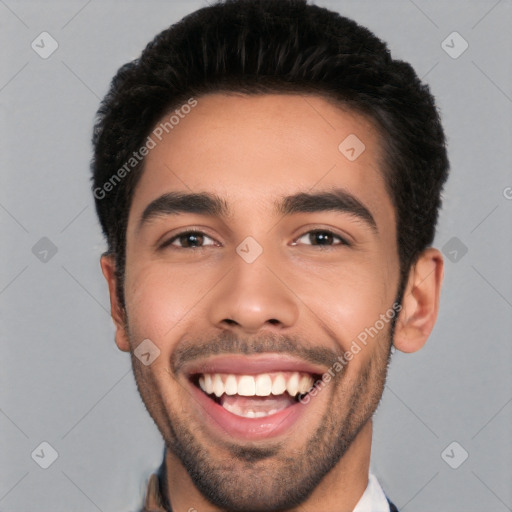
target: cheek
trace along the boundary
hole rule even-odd
[[[301,286],[303,292],[297,295],[307,298],[304,303],[314,312],[313,321],[320,322],[336,336],[335,340],[341,349],[349,350],[353,340],[368,329],[372,329],[378,321],[379,331],[385,332],[379,320],[392,305],[394,298],[394,290],[396,286],[394,274],[389,273],[387,266],[379,263],[372,265],[364,264],[347,268],[340,267],[331,269],[326,268],[315,273],[310,273],[307,282],[303,282]]]
[[[211,287],[204,275],[199,272],[192,275],[188,273],[178,271],[170,265],[162,265],[154,262],[139,266],[132,266],[126,275],[125,288],[126,305],[131,333],[136,339],[150,338],[162,350],[169,351],[168,340],[179,337],[184,330],[189,319],[200,300]]]

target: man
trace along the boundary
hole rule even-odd
[[[373,414],[381,398],[392,347],[410,353],[423,347],[437,317],[443,266],[441,254],[431,246],[448,168],[444,135],[432,96],[408,64],[392,59],[385,44],[357,23],[301,0],[231,0],[199,10],[155,37],[137,60],[120,68],[100,109],[94,135],[93,186],[98,215],[109,245],[100,262],[109,287],[118,348],[130,353],[138,389],[166,444],[161,470],[149,480],[144,511],[278,511],[376,512],[396,510],[369,469]]]

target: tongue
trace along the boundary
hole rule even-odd
[[[226,409],[234,414],[241,416],[251,416],[254,414],[258,417],[264,416],[278,412],[295,403],[297,401],[287,393],[276,396],[271,395],[266,397],[254,396],[249,397],[236,395],[229,396],[225,394],[220,397],[220,404]]]

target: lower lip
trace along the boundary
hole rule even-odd
[[[205,421],[215,429],[236,438],[251,440],[266,439],[279,436],[292,427],[306,411],[306,410],[312,404],[310,399],[307,404],[298,402],[278,412],[265,417],[255,418],[247,418],[233,414],[225,409],[207,396],[203,391],[190,382],[194,398],[195,398],[199,406],[198,414],[200,418],[205,418]]]

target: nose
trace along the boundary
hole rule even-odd
[[[283,329],[293,326],[297,321],[299,310],[299,300],[286,282],[278,264],[272,259],[270,254],[264,252],[255,262],[248,263],[235,253],[230,271],[215,288],[210,301],[209,315],[211,323],[216,326],[225,329],[253,334],[263,328]]]

